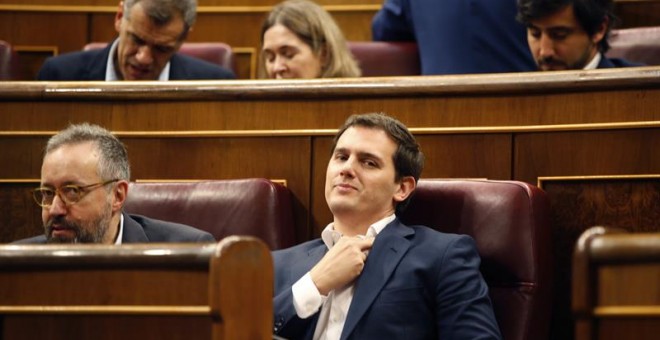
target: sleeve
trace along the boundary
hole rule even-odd
[[[438,339],[502,339],[488,293],[488,288],[479,270],[480,260],[475,243],[469,236],[462,235],[450,243],[441,259],[440,268],[437,279],[436,299]]]
[[[381,9],[377,12],[372,21],[372,39],[375,41],[415,41],[413,25],[410,15],[409,4],[408,0],[386,0]]]
[[[46,59],[46,60],[40,69],[37,75],[37,79],[35,80],[58,80],[57,71],[55,66],[54,68],[53,58],[51,57]]]
[[[307,335],[313,334],[318,317],[318,311],[322,303],[322,296],[320,301],[313,301],[308,305],[304,307],[314,311],[305,318],[299,316],[294,303],[294,289],[305,288],[306,276],[315,290],[315,286],[308,274],[302,276],[296,269],[295,274],[291,273],[292,267],[295,267],[292,261],[297,255],[288,251],[274,251],[273,257],[275,272],[274,285],[273,310],[274,334],[289,339],[300,339],[307,338]],[[304,305],[307,303],[301,300],[300,303]]]

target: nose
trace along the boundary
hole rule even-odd
[[[554,43],[552,39],[545,34],[542,34],[540,38],[539,45],[539,56],[543,58],[552,57],[554,56]]]
[[[153,55],[150,47],[146,45],[143,45],[138,48],[137,54],[136,52],[135,58],[140,64],[147,65],[152,63],[153,61]]]
[[[285,72],[287,71],[287,65],[285,61],[284,62],[284,58],[277,56],[273,62],[273,74],[276,75],[280,75]]]
[[[55,195],[55,196],[51,205],[47,208],[49,213],[49,215],[54,216],[65,215],[67,210],[66,205],[59,195]]]
[[[343,176],[348,177],[350,178],[355,177],[355,166],[356,162],[354,158],[353,157],[349,157],[348,159],[341,164],[340,175]]]

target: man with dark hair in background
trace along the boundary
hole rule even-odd
[[[540,70],[545,71],[554,70],[587,69],[641,66],[622,59],[608,59],[605,55],[609,48],[608,37],[615,20],[612,0],[518,0],[518,20],[527,26],[527,39],[530,50]]]
[[[202,60],[177,53],[192,28],[196,18],[197,0],[126,0],[120,2],[114,25],[119,37],[102,49],[70,53],[47,59],[38,74],[38,80],[103,80],[107,81],[122,80],[161,80],[235,79],[232,71]]]

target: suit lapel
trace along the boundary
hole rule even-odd
[[[399,263],[410,247],[410,241],[405,237],[414,234],[414,230],[402,224],[396,218],[378,235],[371,251],[368,256],[364,269],[357,281],[355,285],[354,296],[350,306],[344,327],[342,332],[341,339],[347,339],[354,329],[358,322],[377,297]]]
[[[124,220],[124,227],[123,231],[122,244],[127,243],[145,243],[150,242],[144,231],[141,225],[133,219],[127,214],[123,212]]]
[[[114,42],[110,42],[104,49],[94,50],[90,53],[96,53],[89,60],[86,68],[88,77],[87,80],[105,80],[106,70],[107,63],[109,58],[111,58],[110,53],[111,46]]]

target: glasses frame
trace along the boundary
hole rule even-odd
[[[107,180],[109,181],[100,182],[82,186],[74,185],[66,185],[53,189],[45,187],[39,187],[32,190],[33,197],[35,201],[40,207],[45,208],[51,207],[53,203],[47,204],[43,204],[43,201],[40,201],[38,195],[39,195],[43,198],[42,192],[46,190],[52,191],[56,194],[53,197],[53,201],[57,195],[63,203],[68,207],[75,204],[79,202],[89,193],[96,189],[121,180],[119,179]],[[65,199],[61,193],[62,188],[74,188],[80,192],[79,196],[76,200],[72,202],[67,199]]]

